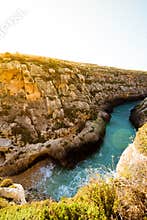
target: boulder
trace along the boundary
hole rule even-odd
[[[25,204],[26,202],[25,197],[25,193],[23,188],[21,184],[14,184],[10,187],[0,187],[0,197],[6,198],[7,199],[11,199],[15,202],[21,204]]]

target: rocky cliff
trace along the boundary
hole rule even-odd
[[[56,160],[65,166],[71,167],[79,160],[85,157],[87,153],[92,152],[99,144],[104,136],[106,123],[109,119],[109,114],[114,106],[128,100],[134,100],[144,98],[147,94],[146,82],[147,80],[147,72],[126,70],[109,67],[102,67],[97,65],[78,63],[48,58],[6,53],[0,55],[0,171],[1,175],[8,175],[16,173],[28,168],[32,164],[43,157],[50,157]]]
[[[122,177],[128,178],[132,178],[136,181],[139,180],[139,184],[142,184],[140,183],[144,181],[147,176],[147,123],[145,123],[138,131],[135,138],[134,142],[127,147],[121,156],[121,157],[117,165],[117,174]]]
[[[142,219],[146,219],[147,201],[147,181],[146,183],[147,175],[147,123],[145,123],[138,131],[135,138],[134,142],[127,147],[121,156],[116,168],[118,180],[119,180],[118,189],[118,196],[120,201],[120,205],[121,207],[119,211],[123,217],[123,219],[130,219],[135,220]]]
[[[147,121],[147,98],[146,98],[133,109],[131,111],[130,119],[133,124],[136,128],[138,128],[145,124]]]

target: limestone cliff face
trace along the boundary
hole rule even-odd
[[[11,174],[27,168],[31,164],[39,157],[47,155],[57,160],[63,165],[69,166],[79,160],[85,154],[90,151],[102,140],[105,130],[105,125],[109,118],[109,112],[111,112],[113,106],[118,104],[126,100],[133,100],[145,97],[147,93],[146,83],[147,79],[147,72],[126,70],[109,67],[101,67],[97,65],[77,63],[47,58],[6,53],[0,56],[0,171],[1,175]]]
[[[141,127],[141,126],[147,122],[147,96],[143,101],[136,106],[131,112],[130,119],[134,126],[137,128]]]
[[[146,182],[147,176],[147,123],[145,123],[138,131],[135,138],[134,142],[127,147],[121,156],[116,168],[117,174],[116,172],[117,176],[116,181],[120,182],[119,183],[117,192],[121,206],[120,211],[120,216],[123,216],[124,219],[132,219],[136,220],[140,219],[144,219],[146,218],[147,196],[147,180]]]
[[[129,178],[139,180],[140,183],[146,179],[147,175],[147,98],[146,98],[138,104],[131,112],[130,119],[137,129],[138,128],[139,128],[133,143],[128,146],[125,150],[121,156],[119,161],[117,165],[117,175],[121,177]]]
[[[135,138],[134,142],[127,147],[121,156],[116,168],[117,174],[120,177],[129,179],[133,180],[139,184],[145,184],[146,186],[145,180],[146,182],[147,172],[147,123],[145,123],[138,131]]]

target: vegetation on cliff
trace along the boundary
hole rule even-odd
[[[35,202],[31,204],[27,204],[22,206],[15,205],[11,206],[1,209],[1,213],[0,220],[12,219],[16,220],[17,219],[21,220],[24,219],[32,219],[37,220],[54,219],[52,220],[61,219],[79,219],[83,220],[92,219],[99,219],[104,220],[111,219],[115,219],[117,210],[118,202],[115,188],[113,183],[108,184],[103,181],[99,179],[100,180],[93,180],[90,184],[86,186],[81,188],[75,197],[67,199],[66,197],[59,202],[53,202],[48,200],[40,202]]]
[[[146,123],[140,128],[139,129],[136,136],[135,141],[135,146],[140,152],[146,156],[147,156],[147,123]]]
[[[96,179],[90,182],[89,185],[82,187],[78,192],[73,198],[63,198],[61,201],[57,202],[49,200],[44,200],[44,201],[28,203],[24,205],[18,205],[11,203],[6,200],[1,198],[0,201],[1,208],[0,213],[0,220],[10,220],[8,219],[20,220],[24,219],[28,220],[32,219],[37,220],[55,219],[59,220],[65,219],[94,220],[101,219],[99,220],[119,219],[121,218],[125,220],[132,219],[132,220],[145,219],[146,213],[146,203],[145,190],[141,187],[136,186],[132,181],[116,179],[117,180],[109,180],[108,184],[104,180]]]

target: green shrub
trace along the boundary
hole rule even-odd
[[[19,205],[11,206],[1,209],[1,213],[0,220],[7,220],[11,219],[16,220],[45,220],[49,219],[56,220],[78,220],[76,219],[83,220],[97,220],[97,219],[101,220],[114,219],[116,214],[117,206],[118,202],[117,201],[116,191],[113,182],[108,184],[101,180],[93,180],[90,184],[81,188],[74,198],[64,198],[59,203],[48,200],[40,202],[37,202],[20,206]]]
[[[9,204],[9,203],[6,199],[2,198],[0,198],[0,209],[8,206]]]

